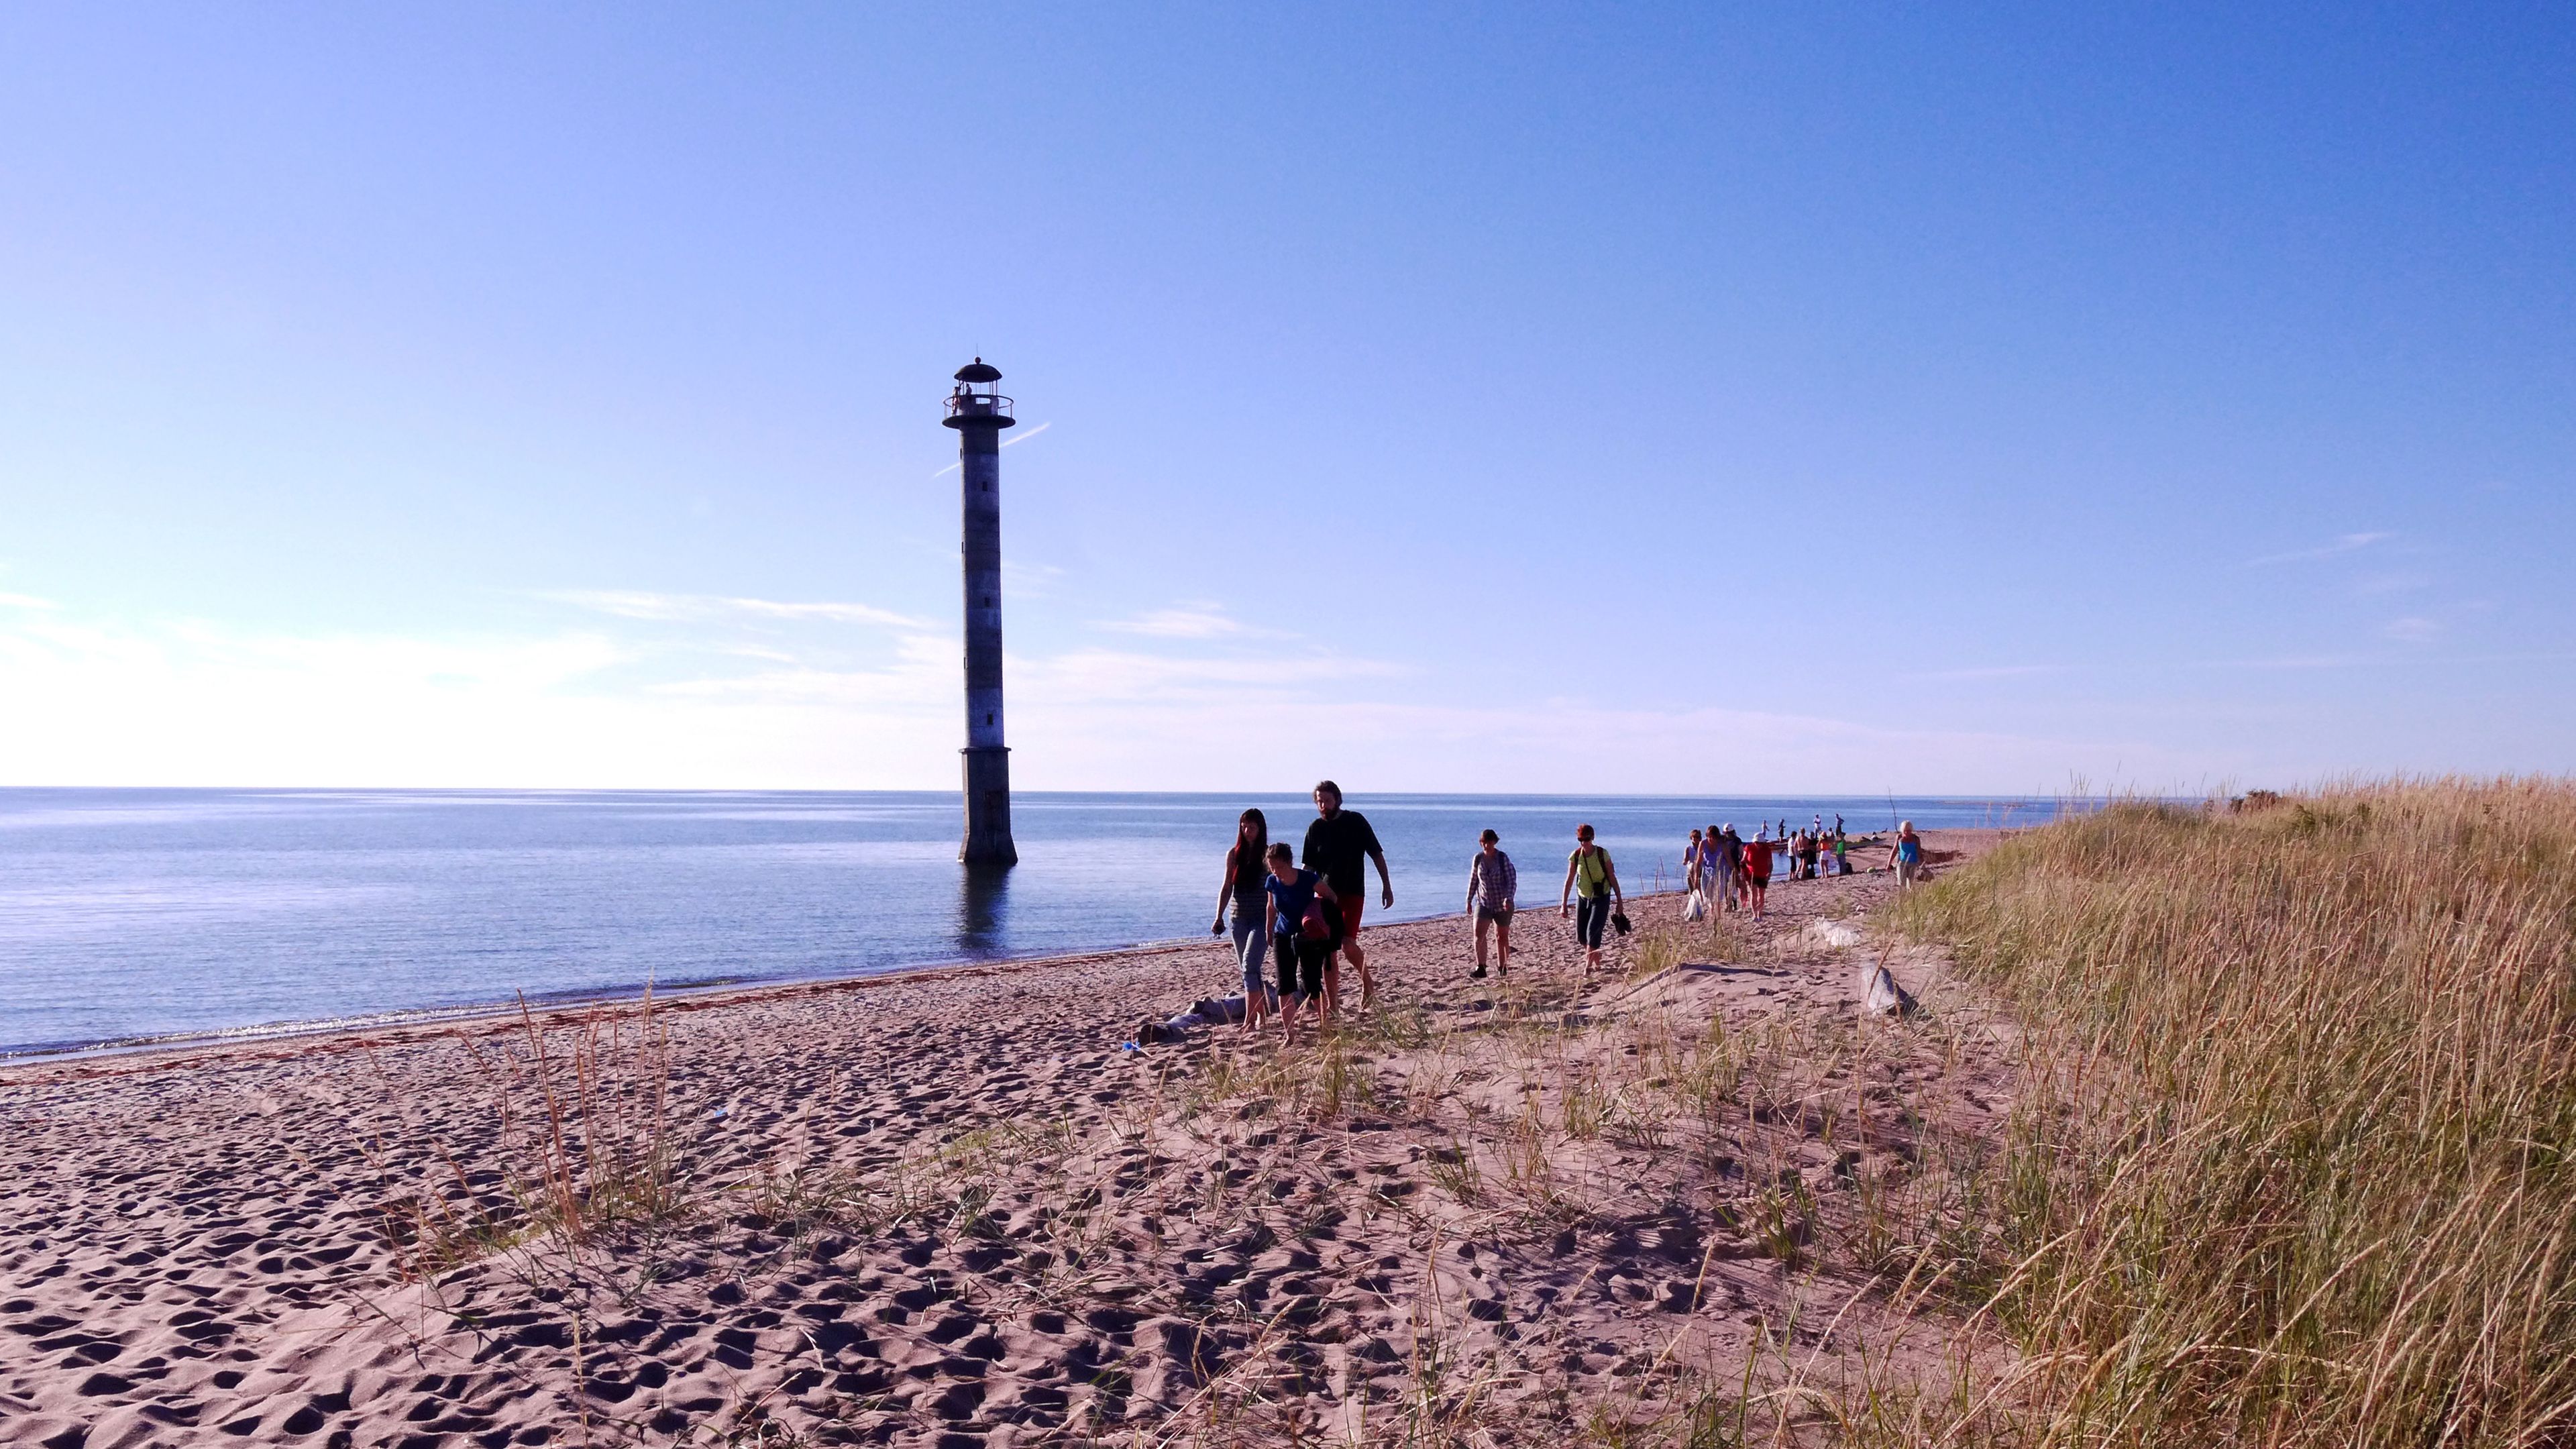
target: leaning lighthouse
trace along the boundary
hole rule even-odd
[[[1000,431],[1014,425],[1011,400],[993,390],[1002,373],[978,358],[954,374],[957,385],[947,399],[944,425],[959,432],[962,523],[966,744],[962,751],[964,831],[959,860],[970,865],[1013,865],[1017,859],[1010,823],[1008,750],[1005,744],[1002,655],[998,450]]]

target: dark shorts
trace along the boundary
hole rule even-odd
[[[1489,922],[1497,922],[1506,927],[1510,924],[1514,913],[1514,908],[1510,906],[1493,907],[1480,905],[1475,908],[1474,919],[1478,924]]]
[[[1598,896],[1578,897],[1576,903],[1575,926],[1578,942],[1587,949],[1600,948],[1612,907],[1612,898],[1605,893]]]
[[[1748,873],[1747,880],[1752,889],[1766,889],[1771,877],[1766,871],[1759,873]]]
[[[1272,937],[1272,948],[1276,963],[1278,988],[1283,997],[1298,994],[1311,998],[1320,997],[1324,988],[1324,970],[1336,943],[1329,941],[1312,941],[1287,933],[1278,933]]]

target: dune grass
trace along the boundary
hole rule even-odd
[[[1951,948],[1968,977],[2012,1008],[2025,1033],[2025,1092],[1989,1198],[1995,1241],[1976,1300],[2021,1350],[2018,1367],[1994,1389],[2029,1444],[2552,1445],[2576,1442],[2576,786],[2551,780],[2345,786],[2243,814],[2128,803],[2016,839],[1896,906],[1893,925]]]
[[[635,1009],[592,1008],[566,1023],[541,1023],[522,999],[517,1030],[480,1044],[461,1031],[455,1035],[491,1106],[481,1151],[469,1153],[471,1164],[444,1145],[433,1154],[443,1171],[405,1191],[391,1192],[379,1206],[384,1231],[404,1277],[423,1278],[535,1239],[556,1236],[568,1241],[676,1215],[685,1197],[669,1106],[670,1046],[648,988]]]

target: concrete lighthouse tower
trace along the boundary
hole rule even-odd
[[[963,515],[962,546],[964,579],[966,744],[962,751],[964,823],[960,860],[969,865],[1011,866],[1018,860],[1011,832],[1009,774],[1003,697],[998,452],[1000,431],[1013,426],[1012,400],[992,390],[1002,373],[978,358],[954,374],[957,385],[948,398],[944,425],[958,431]]]

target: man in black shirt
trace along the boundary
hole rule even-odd
[[[1374,863],[1382,886],[1382,908],[1392,907],[1392,888],[1381,846],[1365,816],[1342,809],[1342,793],[1336,782],[1320,781],[1311,794],[1320,817],[1309,825],[1304,842],[1301,864],[1322,874],[1340,903],[1344,928],[1339,952],[1359,974],[1362,1009],[1373,1003],[1375,989],[1358,938],[1363,911],[1366,863]]]

